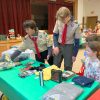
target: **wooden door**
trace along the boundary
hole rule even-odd
[[[96,25],[96,21],[98,20],[98,16],[88,16],[86,22],[86,26],[87,28],[91,28],[94,29]]]

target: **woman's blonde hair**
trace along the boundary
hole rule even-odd
[[[56,15],[56,19],[59,20],[63,20],[63,18],[67,18],[65,17],[70,16],[70,10],[66,7],[60,7],[57,12]]]

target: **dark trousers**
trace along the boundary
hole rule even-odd
[[[64,69],[67,70],[72,70],[72,64],[74,63],[72,63],[73,49],[73,44],[67,44],[63,46],[64,45],[59,44],[59,47],[60,51],[58,55],[54,55],[54,64],[60,68],[61,66],[62,61],[64,58]]]
[[[45,59],[47,59],[48,51],[48,50],[45,51],[40,53],[41,57],[42,58],[38,58],[38,57],[36,53],[35,56],[36,60],[40,62],[45,63]],[[49,60],[47,60],[50,65],[53,65],[53,56],[50,56]]]

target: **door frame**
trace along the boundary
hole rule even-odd
[[[96,18],[96,20],[97,18],[96,22],[98,19],[98,16],[87,16],[86,19],[86,27],[89,28],[88,25],[88,18]],[[94,26],[96,25],[96,23],[95,21]]]

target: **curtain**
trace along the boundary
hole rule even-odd
[[[25,34],[23,28],[23,21],[29,19],[31,19],[31,7],[30,0],[0,0],[0,34],[3,34],[8,35],[9,29],[14,29],[15,31],[15,35],[20,34],[22,36],[26,35]]]
[[[51,2],[49,2],[48,5],[48,28],[49,34],[53,34],[53,30],[55,23],[56,19],[55,15],[56,17],[56,7],[55,3]]]

